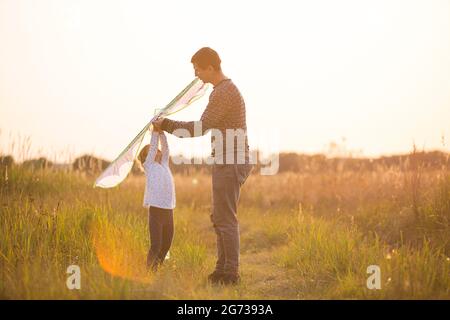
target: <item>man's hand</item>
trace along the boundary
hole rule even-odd
[[[163,118],[158,118],[152,122],[153,127],[155,131],[160,132],[162,131],[162,128],[161,128],[163,120],[165,119]]]

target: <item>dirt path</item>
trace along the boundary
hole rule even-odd
[[[243,282],[242,284],[248,291],[249,296],[264,299],[298,299],[302,297],[299,291],[298,277],[295,277],[295,272],[287,269],[277,263],[274,258],[280,247],[278,246],[273,248],[261,250],[257,252],[246,252],[241,255],[241,271]]]

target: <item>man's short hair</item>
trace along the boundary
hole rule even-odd
[[[203,69],[204,69],[210,65],[217,71],[221,71],[221,60],[219,56],[216,51],[208,47],[204,47],[200,49],[192,56],[191,61],[191,63],[195,63],[196,64]]]

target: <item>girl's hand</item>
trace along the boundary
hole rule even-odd
[[[160,132],[162,131],[160,127],[153,125],[153,131],[158,133],[162,133]]]
[[[161,130],[162,123],[164,119],[165,118],[158,118],[152,122],[153,126],[155,129],[156,131],[157,129],[159,133],[162,129]]]

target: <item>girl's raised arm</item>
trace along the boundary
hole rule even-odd
[[[161,131],[160,135],[161,143],[162,158],[162,162],[165,164],[168,164],[169,158],[169,148],[166,135],[165,136],[164,131]]]
[[[154,131],[152,131],[152,135],[149,149],[145,162],[149,162],[150,163],[155,161],[155,158],[158,147],[160,135],[158,132]]]

